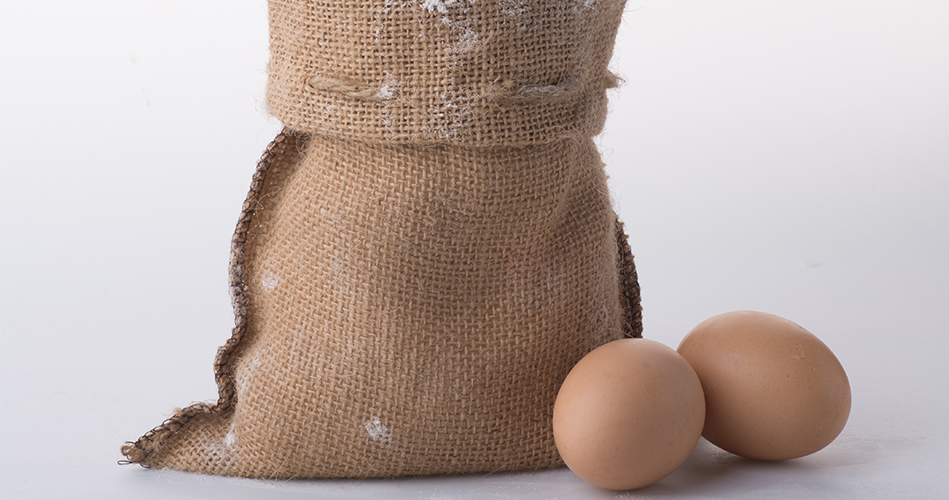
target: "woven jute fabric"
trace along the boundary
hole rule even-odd
[[[218,401],[190,405],[121,450],[130,461],[151,467],[260,478],[383,477],[541,469],[561,464],[551,432],[553,403],[562,380],[581,357],[602,343],[641,332],[638,280],[625,234],[611,207],[603,165],[591,135],[601,127],[605,86],[588,76],[604,74],[621,5],[609,2],[523,2],[517,11],[512,1],[424,0],[419,4],[372,3],[373,8],[331,2],[297,1],[271,2],[272,58],[269,105],[288,125],[262,156],[234,234],[230,277],[237,324],[215,360]],[[485,101],[449,117],[443,99],[482,96],[495,74],[541,84],[570,74],[570,93],[551,88],[525,99]],[[479,77],[462,81],[446,61],[458,56],[445,37],[458,35],[450,28],[466,18],[481,51],[464,66]],[[518,32],[545,32],[515,64],[495,63],[490,41],[529,40]],[[367,48],[366,33],[382,36],[402,65],[374,67],[376,60],[355,57]],[[576,20],[595,17],[601,8],[613,14],[601,46],[602,33]],[[601,50],[586,66],[571,58],[569,40],[576,34],[584,51]],[[381,75],[399,90],[373,94],[359,85]],[[300,86],[302,75],[334,75],[320,87]],[[398,121],[378,121],[394,115],[383,106],[402,101]],[[445,19],[456,7],[470,14]],[[342,110],[338,115],[320,115],[328,107]]]
[[[368,0],[359,2],[296,0],[270,0],[271,50],[267,104],[270,112],[293,130],[322,133],[365,141],[440,142],[469,146],[537,144],[569,137],[590,137],[600,132],[608,108],[604,90],[617,84],[607,68],[625,0]]]

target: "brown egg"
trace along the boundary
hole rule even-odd
[[[564,461],[570,469],[585,481],[604,488],[623,490],[643,487],[658,481],[673,472],[691,453],[701,434],[704,417],[704,400],[699,379],[686,361],[672,349],[658,342],[644,339],[622,339],[601,346],[584,357],[567,376],[556,399],[553,416],[553,428],[556,445]]]
[[[764,460],[782,460],[804,456],[822,449],[834,440],[845,426],[851,408],[851,391],[845,371],[830,349],[815,336],[800,326],[786,319],[762,312],[740,311],[718,315],[699,324],[681,342],[678,352],[688,360],[701,381],[706,401],[704,437],[724,450],[748,458]]]

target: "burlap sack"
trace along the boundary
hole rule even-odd
[[[585,353],[612,339],[640,334],[639,291],[632,258],[610,204],[603,167],[591,137],[603,126],[606,89],[613,81],[606,69],[623,1],[424,0],[409,5],[372,0],[356,7],[338,0],[271,1],[270,111],[288,125],[262,157],[234,236],[230,271],[237,325],[214,363],[220,395],[217,403],[191,405],[122,450],[131,463],[207,473],[272,478],[370,477],[537,469],[561,464],[551,432],[552,405],[564,376]]]

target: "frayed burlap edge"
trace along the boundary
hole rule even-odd
[[[123,465],[137,463],[149,468],[144,462],[150,454],[159,449],[162,443],[198,415],[220,413],[232,409],[236,401],[235,383],[231,371],[231,360],[233,354],[244,340],[248,325],[246,286],[243,273],[245,246],[253,217],[257,209],[268,171],[276,164],[298,151],[306,141],[307,135],[284,128],[267,147],[259,160],[232,239],[229,274],[229,284],[235,316],[235,325],[232,330],[232,335],[218,351],[214,363],[215,379],[218,387],[219,397],[215,403],[196,403],[180,410],[134,442],[126,442],[119,451],[127,458],[118,462]],[[634,260],[622,222],[617,218],[615,222],[620,276],[620,292],[622,296],[624,309],[624,335],[628,338],[641,338],[643,329],[640,290]]]
[[[641,338],[643,329],[642,320],[641,292],[633,256],[628,241],[628,237],[624,230],[624,225],[617,216],[616,223],[617,244],[620,258],[619,262],[621,283],[621,292],[624,303],[624,333],[627,338]]]
[[[296,151],[304,137],[284,128],[267,147],[259,160],[232,239],[229,272],[229,285],[235,316],[235,325],[232,330],[232,335],[223,346],[218,349],[214,364],[215,379],[218,387],[219,397],[216,403],[197,403],[179,410],[172,416],[134,442],[128,442],[119,450],[128,460],[122,460],[119,464],[143,463],[149,455],[160,447],[162,442],[179,430],[197,415],[220,413],[232,408],[236,399],[235,386],[230,363],[233,354],[245,337],[247,326],[247,311],[248,303],[243,274],[244,250],[253,217],[258,205],[268,172],[272,166]]]

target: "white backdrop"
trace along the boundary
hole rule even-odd
[[[394,498],[943,498],[949,485],[948,310],[949,250],[949,3],[940,1],[629,0],[612,67],[627,83],[611,95],[611,115],[600,141],[618,211],[627,224],[643,287],[646,335],[674,347],[691,327],[715,313],[754,308],[788,317],[813,331],[835,351],[850,376],[854,400],[849,424],[836,442],[813,456],[778,464],[738,460],[703,441],[683,467],[657,485],[631,493],[614,493],[588,486],[564,469],[538,473],[380,481],[248,481],[117,466],[119,445],[150,429],[179,406],[216,397],[211,361],[233,325],[226,283],[229,240],[257,158],[281,125],[262,111],[268,39],[264,0],[149,0],[1,1],[0,14],[0,248],[0,493],[5,498],[357,498],[384,496]]]

